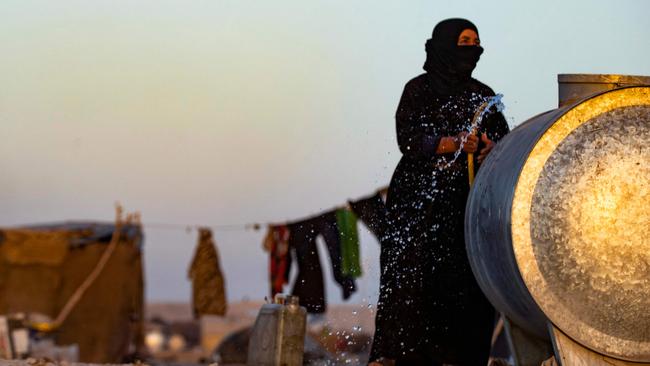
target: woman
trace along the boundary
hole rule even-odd
[[[495,312],[475,282],[466,254],[463,229],[465,206],[469,189],[467,163],[467,153],[475,153],[475,167],[483,160],[497,141],[508,132],[508,126],[502,114],[494,112],[486,116],[479,126],[478,136],[468,134],[472,117],[479,106],[494,93],[489,87],[472,78],[471,74],[482,52],[477,28],[465,19],[449,19],[438,23],[426,45],[427,57],[424,67],[425,73],[406,83],[396,114],[398,144],[403,155],[392,178],[387,199],[391,233],[382,239],[381,268],[381,284],[374,342],[370,360],[374,364],[421,365],[455,364],[460,365],[487,365]]]

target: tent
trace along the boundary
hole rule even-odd
[[[95,268],[109,245],[115,228],[114,224],[82,222],[61,223],[17,228],[0,229],[0,314],[43,314],[54,319],[84,281]],[[59,327],[49,334],[59,346],[77,344],[79,348],[79,361],[98,363],[120,363],[128,353],[140,350],[143,345],[143,294],[144,288],[142,254],[143,233],[139,225],[127,224],[121,226],[119,238],[105,266]]]

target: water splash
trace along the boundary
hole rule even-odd
[[[496,110],[496,114],[505,110],[505,106],[502,101],[503,94],[497,94],[493,96],[484,98],[483,102],[477,109],[478,115],[475,114],[472,120],[470,121],[466,130],[470,134],[477,130],[483,119],[489,112],[493,111],[493,106]],[[469,135],[465,135],[460,142],[459,149],[454,154],[454,158],[444,166],[439,168],[441,170],[451,167],[459,157],[461,153]]]
[[[503,94],[496,94],[496,95],[486,98],[485,97],[484,106],[482,104],[479,116],[473,120],[469,130],[470,132],[478,127],[482,121],[485,115],[495,106],[496,113],[500,113],[505,110],[505,106],[502,101]]]

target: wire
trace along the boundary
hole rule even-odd
[[[146,228],[164,229],[171,230],[183,230],[187,232],[204,228],[214,229],[220,231],[258,231],[263,228],[269,226],[280,225],[280,223],[274,222],[276,223],[267,222],[257,223],[225,224],[216,224],[206,225],[190,224],[155,222],[146,222],[141,225]],[[327,212],[344,207],[350,207],[346,204],[344,205],[335,207],[329,210],[325,210],[318,214],[311,215],[305,219],[286,221],[284,224],[291,222],[298,222],[306,220],[309,218],[320,216],[323,212]],[[382,187],[375,191],[385,197],[387,191],[387,187]]]
[[[225,224],[209,225],[185,224],[173,223],[151,222],[146,222],[141,224],[146,228],[151,228],[175,230],[187,230],[185,231],[197,230],[201,228],[207,228],[216,229],[220,231],[242,231],[253,230],[258,231],[263,227],[270,224],[255,223],[241,224]]]

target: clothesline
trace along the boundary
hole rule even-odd
[[[158,222],[143,222],[142,226],[146,228],[152,228],[174,230],[183,230],[189,232],[193,230],[197,230],[203,228],[208,228],[220,231],[247,231],[251,230],[258,231],[265,227],[279,225],[282,223],[276,222],[261,222],[233,224],[209,224],[205,225]],[[314,217],[318,216],[324,212],[330,212],[328,211],[339,209],[343,207],[347,207],[347,203],[346,205],[338,206],[332,208],[328,210],[324,210],[320,213],[311,215],[306,218],[288,221],[283,224],[290,222],[299,222]],[[374,191],[384,196],[385,196],[388,187],[383,187]]]
[[[263,227],[270,225],[266,223],[231,224],[211,224],[207,225],[187,224],[173,223],[151,222],[145,222],[141,225],[146,228],[151,228],[175,230],[183,230],[188,231],[197,230],[201,228],[206,228],[215,229],[221,231],[238,231],[259,230]]]

